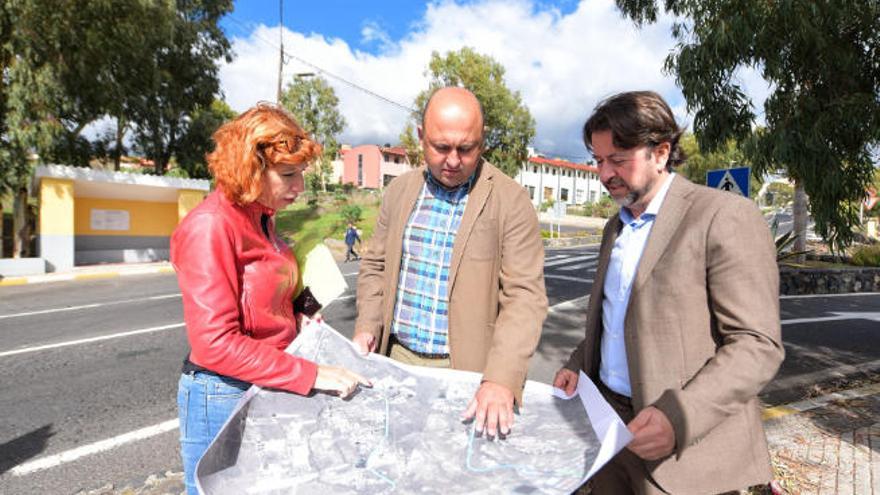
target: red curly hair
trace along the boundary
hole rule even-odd
[[[208,167],[217,184],[230,201],[241,205],[255,202],[262,193],[262,179],[264,170],[282,163],[287,164],[309,163],[321,154],[321,146],[312,141],[290,113],[278,105],[261,102],[220,127],[212,136],[216,144],[214,151],[206,156]]]

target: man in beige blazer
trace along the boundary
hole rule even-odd
[[[491,436],[508,433],[513,423],[513,405],[520,402],[529,362],[537,346],[547,306],[543,277],[543,247],[536,214],[525,189],[480,157],[483,149],[483,118],[480,104],[472,93],[462,88],[446,88],[435,91],[426,106],[419,132],[426,165],[394,179],[386,189],[374,234],[362,256],[357,291],[358,314],[353,341],[365,352],[376,351],[407,363],[482,372],[482,383],[462,417],[475,418],[476,429]]]
[[[605,227],[587,314],[586,336],[556,376],[553,384],[573,394],[581,369],[594,381],[628,426],[635,439],[592,479],[595,494],[651,493],[706,494],[736,490],[771,480],[771,470],[757,394],[775,374],[783,358],[778,303],[778,277],[773,240],[759,211],[749,199],[696,185],[671,172],[684,158],[678,144],[681,133],[667,104],[653,91],[618,94],[600,103],[584,127],[584,139],[599,167],[601,181],[622,209]]]

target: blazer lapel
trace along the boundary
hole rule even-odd
[[[468,194],[467,202],[461,222],[455,238],[449,274],[448,291],[452,293],[458,269],[460,265],[464,250],[477,218],[482,211],[492,190],[494,170],[484,161],[481,165],[474,183],[473,188]]]
[[[682,219],[690,204],[685,198],[689,193],[688,182],[679,176],[675,176],[654,222],[636,272],[636,279],[633,285],[633,291],[637,290],[645,283],[657,262],[664,252],[679,226]]]

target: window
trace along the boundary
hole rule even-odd
[[[575,197],[576,203],[580,203],[584,202],[584,192],[586,192],[582,189],[577,189],[576,191],[576,195]]]
[[[567,188],[561,188],[560,195],[560,200],[564,202],[568,202],[568,196],[569,192]]]
[[[528,191],[530,199],[533,200],[534,200],[535,188],[534,186],[527,186]]]
[[[554,175],[555,177],[556,173],[556,169],[554,168],[552,169],[551,170],[551,175]]]
[[[358,186],[363,186],[363,156],[362,154],[358,154],[358,173],[357,182]]]
[[[544,192],[543,197],[545,201],[548,199],[552,199],[554,196],[552,187],[544,187]]]

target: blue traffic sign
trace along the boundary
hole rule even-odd
[[[749,185],[750,167],[740,167],[738,168],[711,170],[707,172],[707,187],[719,189],[749,197]]]

